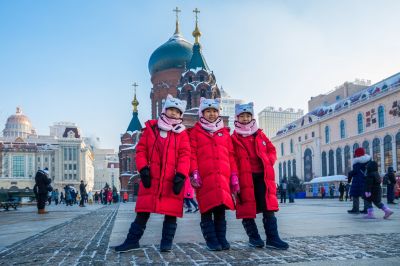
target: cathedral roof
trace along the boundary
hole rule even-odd
[[[142,126],[138,118],[138,114],[137,112],[133,112],[132,118],[128,127],[126,131],[128,132],[132,132],[139,131],[142,129]]]
[[[154,51],[150,57],[148,65],[148,68],[151,75],[160,71],[166,70],[172,68],[185,68],[191,60],[192,56],[192,49],[193,45],[183,38],[183,36],[178,32],[173,35],[167,42],[163,44]]]
[[[207,71],[209,71],[209,69],[205,59],[201,51],[201,47],[200,43],[195,43],[193,46],[193,54],[190,61],[189,66],[188,64],[187,69],[203,69]]]

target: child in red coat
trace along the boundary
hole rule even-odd
[[[280,239],[277,227],[277,220],[274,214],[279,209],[276,194],[276,186],[273,166],[276,160],[276,151],[274,146],[262,131],[258,129],[256,121],[253,118],[253,102],[246,104],[237,104],[235,107],[235,114],[236,118],[235,125],[235,130],[232,136],[232,140],[235,152],[235,156],[239,172],[239,183],[241,190],[238,199],[236,209],[236,215],[238,219],[243,219],[242,223],[249,238],[249,245],[256,247],[263,247],[264,243],[259,235],[255,220],[257,213],[263,213],[263,223],[267,239],[265,245],[279,249],[288,249],[288,244]]]
[[[172,250],[172,243],[177,227],[177,217],[183,217],[183,188],[186,176],[188,176],[190,163],[190,145],[188,136],[182,123],[182,116],[186,107],[186,101],[182,101],[173,97],[168,95],[163,107],[163,110],[158,120],[151,120],[146,122],[146,126],[137,146],[136,155],[136,164],[139,171],[141,180],[135,210],[137,213],[135,220],[131,225],[125,242],[119,246],[115,247],[116,252],[125,252],[130,250],[139,248],[139,241],[142,236],[151,213],[165,214],[162,232],[162,237],[159,250],[163,252]]]
[[[196,193],[201,215],[201,221],[200,226],[208,249],[213,251],[230,249],[230,246],[226,239],[226,230],[225,209],[234,209],[234,203],[232,197],[232,193],[237,193],[239,189],[236,164],[233,153],[233,148],[229,128],[224,127],[223,120],[219,115],[220,105],[220,99],[206,99],[202,97],[200,101],[199,112],[199,120],[190,131],[191,155],[191,178],[192,186],[196,189]]]

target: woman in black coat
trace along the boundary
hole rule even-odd
[[[372,203],[378,208],[383,210],[385,214],[383,218],[385,219],[390,218],[388,217],[394,213],[386,205],[382,203],[381,198],[382,198],[381,183],[381,178],[378,171],[378,164],[374,161],[370,161],[367,166],[367,174],[365,184],[365,196],[366,200],[370,203],[371,208],[368,208],[368,214],[364,217],[370,219],[375,219]]]
[[[38,170],[35,176],[35,183],[34,190],[33,188],[36,198],[37,202],[38,214],[44,214],[49,213],[45,211],[45,203],[48,197],[48,192],[52,191],[52,187],[50,186],[51,180],[48,175],[48,169],[46,168],[42,170]]]
[[[350,195],[353,199],[353,208],[347,212],[357,214],[359,213],[359,203],[360,197],[364,198],[365,177],[366,173],[366,166],[371,159],[371,157],[367,154],[365,154],[365,149],[361,148],[357,148],[354,153],[354,158],[352,162],[352,170],[348,174],[348,182],[351,182]],[[364,210],[366,214],[367,208],[369,208],[368,202],[364,201]]]

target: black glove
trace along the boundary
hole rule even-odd
[[[140,176],[142,183],[145,188],[149,188],[151,187],[150,170],[148,166],[144,166],[140,171]]]
[[[182,174],[177,172],[175,175],[173,182],[173,191],[175,195],[179,195],[182,189],[184,184],[185,176]]]

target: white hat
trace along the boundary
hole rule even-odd
[[[242,113],[249,113],[253,116],[254,116],[254,112],[253,107],[254,106],[253,102],[249,102],[251,103],[243,104],[236,104],[235,107],[235,115],[236,117],[240,115]]]
[[[201,115],[202,112],[206,109],[211,108],[216,109],[219,113],[220,109],[221,100],[220,98],[212,99],[207,99],[203,97],[200,98],[199,114]]]
[[[175,98],[169,94],[168,94],[163,107],[162,113],[165,113],[166,109],[170,108],[174,108],[178,109],[181,113],[182,114],[185,112],[187,103],[185,100],[181,100],[177,98]]]

